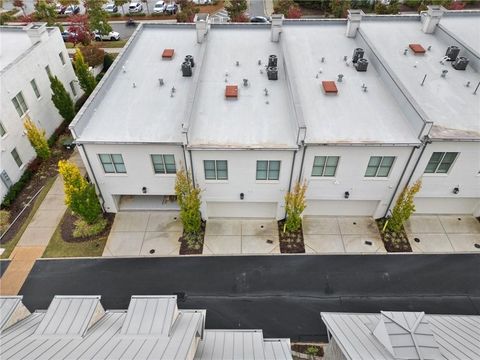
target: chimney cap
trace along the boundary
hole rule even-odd
[[[361,9],[348,9],[347,12],[348,14],[347,19],[349,20],[360,21],[365,14]]]
[[[195,23],[200,22],[207,22],[209,18],[209,14],[207,13],[197,13],[195,16],[194,21]]]
[[[429,16],[436,17],[441,17],[446,10],[443,6],[437,5],[427,5],[427,13]]]

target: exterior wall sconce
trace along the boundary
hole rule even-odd
[[[350,195],[349,191],[346,191],[344,194],[344,198],[347,199],[348,199]]]
[[[458,185],[457,187],[456,185],[456,188],[455,186],[452,192],[454,193],[452,194],[458,194],[460,190]]]
[[[240,200],[244,200],[244,193],[240,193]]]
[[[145,194],[147,193],[147,187],[142,187],[142,193]]]

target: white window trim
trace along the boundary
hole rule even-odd
[[[422,176],[428,176],[435,177],[448,176],[450,173],[461,153],[462,152],[456,151],[435,151],[433,152],[432,152],[429,159],[428,160],[426,166],[425,164],[425,169]],[[453,153],[457,153],[457,154],[454,160],[451,164],[447,172],[445,173],[437,173],[436,171],[440,166],[443,160],[447,153],[450,153],[448,152]],[[438,164],[435,170],[435,172],[430,173],[426,173],[425,170],[429,163],[432,156],[434,152],[439,152],[444,154]],[[478,172],[477,176],[480,174]]]
[[[376,179],[381,180],[387,180],[391,177],[393,169],[394,166],[397,160],[397,156],[391,155],[373,155],[371,156],[370,156],[366,164],[363,176],[364,180],[372,180]],[[384,157],[393,157],[393,161],[390,167],[389,172],[387,176],[377,176],[378,171],[382,162]],[[380,157],[382,158],[374,176],[369,177],[365,176],[371,157]]]
[[[98,153],[97,156],[99,162],[102,170],[105,176],[128,176],[128,170],[127,172],[125,161],[123,157],[123,154],[113,153]],[[115,164],[113,161],[112,155],[117,155],[117,154],[122,156],[123,164],[125,168],[126,172],[125,173],[117,172],[116,171]],[[100,155],[108,155],[110,158],[113,166],[115,170],[115,172],[106,172],[102,161]]]
[[[277,160],[273,159],[271,160],[256,160],[255,165],[255,182],[258,183],[279,183],[280,181],[280,175],[282,163],[282,160]],[[263,180],[257,179],[257,173],[258,169],[257,166],[259,161],[266,161],[267,163],[267,179]],[[270,162],[279,162],[279,168],[278,173],[279,171],[278,179],[276,180],[268,179],[270,171]]]
[[[228,161],[229,160],[216,160],[204,159],[203,161],[203,165],[204,181],[207,183],[228,183],[230,178],[229,176]],[[208,179],[206,178],[205,165],[205,161],[213,161],[215,165],[215,169],[214,170],[216,179]],[[227,173],[227,179],[218,179],[218,172],[217,161],[225,161],[227,165],[226,169]]]
[[[314,155],[312,165],[311,167],[310,178],[314,180],[335,180],[337,177],[338,168],[341,160],[341,156],[339,155]],[[323,175],[324,172],[326,167],[327,162],[329,157],[336,157],[338,158],[337,163],[335,169],[335,175],[333,176],[327,176]],[[325,163],[323,167],[322,175],[312,175],[313,170],[315,162],[315,157],[322,157],[322,156],[326,158]],[[367,165],[368,167],[368,162]]]
[[[168,177],[175,177],[177,172],[177,162],[175,156],[175,154],[149,154],[150,161],[153,173],[155,176]],[[157,155],[162,156],[163,165],[165,170],[165,173],[157,173],[155,172],[155,168],[153,160],[152,155]],[[166,167],[165,162],[164,155],[171,155],[174,157],[175,169],[175,173],[167,173],[166,171]]]

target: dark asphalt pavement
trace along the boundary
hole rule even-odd
[[[0,263],[0,278],[6,270],[10,262],[9,260],[1,260]]]
[[[325,331],[319,315],[320,311],[376,312],[384,310],[424,311],[428,313],[480,314],[480,255],[437,255],[287,256],[190,257],[164,258],[84,259],[70,260],[38,260],[20,292],[24,295],[24,303],[31,309],[46,309],[54,294],[102,294],[102,302],[107,309],[125,309],[131,295],[185,293],[185,300],[178,303],[181,308],[207,308],[207,328],[263,328],[265,336],[298,339],[324,338]]]

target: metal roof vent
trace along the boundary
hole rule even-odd
[[[457,46],[453,45],[448,47],[446,52],[445,55],[446,56],[448,57],[448,61],[454,61],[458,56],[460,52],[460,50]]]
[[[268,80],[278,80],[278,68],[274,66],[272,66],[267,68],[267,72]]]
[[[276,55],[270,55],[268,61],[268,66],[266,67],[277,67],[277,61],[278,59]]]
[[[191,77],[193,73],[192,70],[191,63],[188,61],[186,61],[182,63],[181,68],[183,77]]]
[[[248,87],[249,86],[249,82],[248,79],[243,79],[243,85],[244,87]]]
[[[364,58],[359,58],[356,64],[354,64],[355,67],[358,72],[366,72],[368,67],[368,60]]]
[[[446,74],[448,73],[448,70],[442,70],[441,76],[442,78],[446,78]]]
[[[458,56],[452,64],[452,67],[457,70],[466,70],[466,68],[469,62],[469,59],[465,57],[461,56],[459,58]]]
[[[352,60],[352,61],[354,64],[357,63],[358,59],[363,58],[364,54],[364,50],[361,48],[356,48],[353,53]]]
[[[338,74],[337,77],[337,82],[342,82],[343,80],[344,75],[342,74]]]

